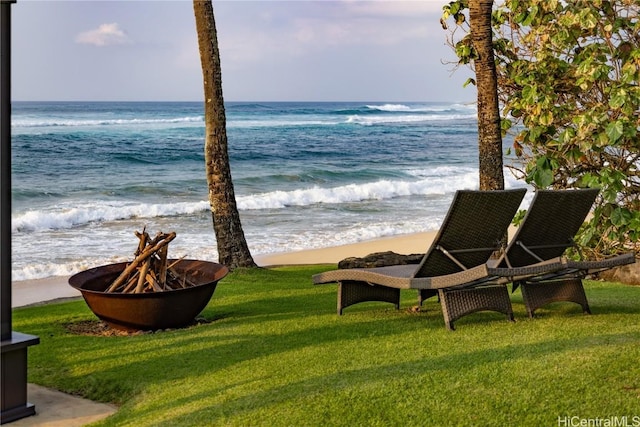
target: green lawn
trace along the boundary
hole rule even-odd
[[[438,302],[433,298],[417,313],[410,310],[417,301],[416,292],[403,291],[401,310],[395,310],[391,304],[369,303],[346,308],[344,316],[336,315],[336,285],[313,286],[310,276],[332,266],[300,266],[265,270],[237,271],[222,280],[202,316],[211,321],[184,329],[129,336],[84,336],[68,332],[66,325],[95,319],[83,300],[14,310],[13,330],[39,336],[42,343],[29,349],[29,381],[92,399],[121,405],[116,414],[95,425],[134,426],[303,426],[508,425],[557,426],[559,417],[601,418],[626,416],[640,421],[640,288],[614,283],[587,281],[585,285],[593,315],[583,315],[578,304],[556,303],[538,311],[536,320],[527,318],[519,291],[512,295],[517,322],[511,323],[498,313],[479,313],[457,320],[455,333],[445,329]]]

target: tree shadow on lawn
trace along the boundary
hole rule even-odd
[[[90,398],[104,394],[104,390],[114,389],[113,381],[122,383],[116,388],[119,393],[123,390],[140,390],[150,385],[189,378],[196,380],[203,377],[221,375],[237,366],[257,359],[270,358],[285,353],[293,353],[308,347],[321,347],[335,343],[355,341],[374,334],[378,338],[400,333],[403,328],[391,324],[404,324],[403,319],[388,320],[385,328],[375,327],[379,322],[375,320],[325,325],[319,333],[318,326],[303,327],[294,331],[287,331],[278,326],[268,331],[261,330],[251,333],[246,325],[238,332],[234,326],[225,331],[216,330],[216,325],[202,325],[195,328],[188,335],[178,331],[159,334],[107,338],[111,343],[111,348],[105,349],[98,356],[93,346],[86,347],[81,341],[70,341],[63,351],[74,353],[73,363],[67,364],[65,357],[56,357],[57,372],[65,372],[70,386],[75,383],[84,387],[82,394]],[[123,402],[135,396],[115,395],[109,399],[116,402]],[[85,368],[83,374],[73,374],[77,365],[93,365]],[[99,337],[87,337],[94,340],[106,339]]]
[[[180,378],[190,373],[190,367],[185,367],[184,360],[200,360],[206,372],[216,372],[253,358],[295,350],[303,347],[342,340],[358,339],[371,334],[381,336],[404,332],[415,316],[404,316],[404,312],[377,307],[372,311],[350,313],[349,317],[338,317],[332,309],[325,306],[329,299],[335,300],[334,292],[313,289],[300,292],[296,290],[286,295],[248,292],[249,298],[240,298],[241,302],[229,303],[233,298],[222,298],[209,304],[201,314],[209,323],[160,332],[119,336],[82,336],[67,332],[76,325],[98,320],[83,302],[76,302],[78,315],[72,314],[73,319],[69,319],[69,309],[52,310],[66,315],[58,317],[49,315],[40,322],[33,322],[34,317],[29,318],[30,330],[51,331],[52,322],[60,332],[47,332],[56,342],[56,348],[73,354],[72,362],[65,367],[66,356],[57,357],[58,370],[72,376],[76,365],[90,364],[96,368],[90,373],[79,376],[78,380],[89,375],[95,378],[95,388],[118,377],[118,370],[125,369],[132,374],[125,381],[145,383],[148,363],[163,373],[164,378]],[[429,327],[429,323],[439,323],[439,313],[431,312],[420,316],[427,320],[414,327]],[[51,352],[45,336],[38,352]],[[85,390],[89,397],[95,394]],[[67,341],[60,347],[60,340]],[[33,360],[38,360],[36,351]]]
[[[414,312],[406,308],[397,311],[382,303],[362,304],[341,316],[326,307],[319,307],[328,298],[322,298],[322,303],[305,294],[256,299],[246,304],[212,304],[201,314],[210,322],[182,329],[177,329],[149,336],[132,336],[113,344],[114,350],[99,356],[82,344],[75,351],[79,354],[86,353],[84,360],[92,363],[117,359],[124,360],[134,355],[140,360],[127,366],[135,375],[147,362],[166,367],[177,374],[169,376],[176,378],[188,373],[188,369],[183,372],[179,367],[180,358],[202,357],[216,371],[251,359],[335,341],[359,339],[369,336],[377,337],[416,332],[459,334],[465,327],[498,327],[506,322],[503,314],[482,312],[463,317],[456,322],[459,329],[455,332],[445,331],[439,304],[435,300],[425,303],[424,311]],[[583,313],[578,305],[570,303],[555,303],[538,311],[538,318],[554,318]],[[603,314],[639,314],[628,307],[611,306],[597,310]],[[282,308],[281,311],[260,311],[265,306]],[[524,307],[518,307],[518,317],[524,316]],[[74,346],[75,340],[67,337],[70,346]],[[176,348],[193,349],[175,352]],[[104,370],[120,369],[116,366]]]
[[[66,388],[90,398],[104,396],[103,389],[114,390],[111,402],[124,402],[151,385],[191,378],[196,382],[200,379],[223,374],[241,364],[276,355],[321,347],[359,344],[361,339],[373,337],[388,341],[423,339],[424,346],[457,344],[468,339],[462,332],[468,327],[471,334],[477,334],[477,328],[486,328],[487,335],[512,335],[515,326],[506,321],[501,313],[475,313],[456,322],[459,330],[452,332],[445,330],[439,303],[433,299],[425,303],[425,311],[415,313],[404,308],[398,311],[383,303],[359,304],[340,317],[335,312],[336,287],[314,287],[303,282],[290,288],[249,286],[245,289],[240,287],[222,293],[211,301],[201,315],[213,322],[184,329],[130,337],[79,337],[62,331],[53,338],[65,340],[64,347],[57,343],[55,349],[74,354],[73,362],[66,362],[66,356],[46,355],[53,366],[34,367],[41,370],[40,378],[53,369],[67,377],[63,383]],[[69,307],[49,311],[46,319],[36,320],[36,315],[25,319],[31,330],[50,330],[52,313],[67,313],[64,320],[57,318],[55,323],[69,323]],[[616,299],[608,296],[606,305],[597,309],[601,314],[614,313],[638,314],[638,302],[630,303],[613,304]],[[84,322],[93,315],[83,301],[64,304],[76,304],[78,309],[72,316]],[[51,352],[53,348],[47,345],[47,337],[41,337],[42,343],[29,354],[38,360],[38,352]],[[403,304],[416,297],[414,291],[403,291]],[[304,380],[301,387],[313,387],[318,379]],[[361,371],[368,374],[377,369],[390,369],[393,365]],[[399,370],[410,369],[407,364],[397,364]],[[87,364],[80,374],[74,367]],[[593,305],[598,307],[598,298],[594,298]],[[363,346],[372,346],[371,342],[364,342]],[[518,307],[518,313],[523,313],[523,307]],[[436,364],[431,369],[443,369]],[[109,340],[106,345],[98,340]],[[123,368],[127,373],[125,378],[122,374]]]
[[[469,329],[469,334],[460,331],[450,332],[444,328],[439,305],[434,300],[426,313],[408,313],[404,310],[370,308],[339,316],[335,312],[323,313],[319,310],[287,311],[283,313],[251,311],[243,308],[242,317],[236,313],[217,322],[199,325],[185,330],[174,330],[159,334],[111,338],[118,341],[98,357],[93,350],[70,340],[67,350],[78,354],[74,364],[92,363],[96,365],[92,372],[76,377],[81,384],[86,376],[92,376],[91,390],[82,390],[88,396],[97,395],[102,387],[111,387],[113,381],[124,381],[120,389],[133,391],[166,382],[183,381],[188,377],[196,382],[203,378],[219,376],[247,363],[276,356],[330,347],[361,346],[376,352],[376,347],[370,340],[390,343],[421,338],[426,349],[453,344],[462,350],[470,343],[477,343],[477,328],[485,328],[486,336],[504,335],[518,326],[505,321],[503,315],[491,313],[476,313],[460,320],[460,325]],[[287,295],[287,307],[299,307],[300,297]],[[573,340],[558,340],[566,345],[577,345]],[[60,366],[72,376],[73,366]],[[565,313],[553,313],[549,316],[559,317]],[[120,373],[123,369],[128,373],[124,379]],[[543,325],[530,325],[534,329]]]
[[[418,387],[418,378],[427,376],[445,385],[453,372],[463,377],[469,371],[485,365],[502,364],[508,361],[511,367],[520,360],[525,361],[533,357],[541,359],[552,354],[570,349],[577,352],[594,346],[592,341],[558,338],[531,343],[513,344],[498,348],[463,351],[430,357],[428,349],[422,354],[401,362],[387,360],[375,366],[345,368],[323,375],[299,373],[303,378],[285,384],[262,383],[267,375],[263,372],[256,372],[256,376],[212,387],[200,375],[192,375],[188,378],[182,377],[181,381],[189,385],[189,389],[169,402],[146,404],[141,398],[136,405],[136,414],[166,425],[189,425],[195,420],[205,420],[210,424],[224,423],[229,416],[239,422],[243,415],[280,405],[288,405],[305,412],[300,406],[303,402],[312,403],[321,395],[325,400],[342,395],[350,389],[356,393],[356,397],[366,402],[368,396],[358,396],[358,390],[363,390],[373,384],[395,384],[396,390],[399,382],[407,385],[404,403],[424,408],[434,396],[428,387]],[[637,335],[631,332],[612,334],[603,332],[594,339],[621,342],[637,341]],[[486,381],[494,381],[496,387],[500,388],[501,375],[499,368],[495,378]],[[359,404],[369,405],[373,413],[380,411],[373,402]],[[452,391],[450,396],[454,404],[461,398]],[[114,421],[127,416],[125,411],[112,417]],[[384,408],[393,407],[401,402],[386,402]],[[361,415],[361,422],[372,414],[353,414],[356,418]],[[342,404],[348,407],[355,402],[344,400]],[[471,395],[480,391],[466,390]],[[477,396],[482,400],[492,396]],[[172,381],[169,377],[163,381]],[[385,395],[383,388],[380,394]],[[459,385],[451,387],[458,389]]]

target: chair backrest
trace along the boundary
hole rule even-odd
[[[594,202],[599,190],[595,189],[576,189],[572,190],[537,190],[522,222],[513,236],[505,253],[505,260],[500,265],[505,266],[520,267],[562,256],[566,249],[574,245],[573,239],[584,222]]]
[[[508,228],[526,192],[526,188],[511,190],[481,191],[461,190],[457,191],[443,222],[430,248],[426,253],[414,273],[414,277],[431,277],[454,273],[483,264],[488,261],[495,251],[500,249],[502,240],[507,233]]]

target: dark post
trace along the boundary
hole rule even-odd
[[[1,366],[0,379],[1,383],[0,420],[2,424],[20,419],[35,414],[35,406],[27,402],[27,353],[28,347],[39,343],[39,337],[12,331],[11,284],[11,91],[11,5],[16,0],[0,0],[0,276]]]
[[[2,286],[2,298],[0,302],[2,306],[1,315],[1,335],[2,341],[10,338],[12,326],[11,303],[11,235],[11,210],[11,161],[10,157],[11,151],[10,142],[11,137],[10,84],[11,63],[10,52],[11,45],[10,34],[10,3],[5,0],[0,0],[0,133],[0,142],[1,146],[0,159],[0,182],[1,186],[0,201],[0,282]],[[7,232],[7,222],[9,227]]]

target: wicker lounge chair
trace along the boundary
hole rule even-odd
[[[483,310],[491,310],[503,313],[512,321],[513,314],[506,284],[521,273],[528,277],[533,273],[527,269],[495,268],[487,261],[501,248],[501,241],[526,192],[525,189],[500,191],[457,191],[454,199],[440,229],[431,246],[418,265],[399,265],[371,268],[358,268],[334,270],[314,275],[313,282],[319,284],[338,282],[337,312],[341,315],[344,308],[357,303],[368,301],[390,302],[399,308],[401,289],[421,289],[421,299],[435,295],[439,296],[447,328],[454,329],[453,322],[466,314]],[[499,283],[498,278],[510,277]]]
[[[521,288],[524,302],[529,316],[532,318],[535,310],[552,302],[565,301],[574,302],[580,305],[585,313],[591,313],[581,278],[587,275],[618,266],[635,262],[634,253],[625,254],[599,261],[575,261],[561,258],[569,247],[576,246],[573,239],[589,212],[598,193],[598,189],[580,189],[578,190],[538,190],[524,219],[513,237],[501,263],[500,267],[519,267],[538,262],[562,259],[563,268],[513,282],[513,290]]]

